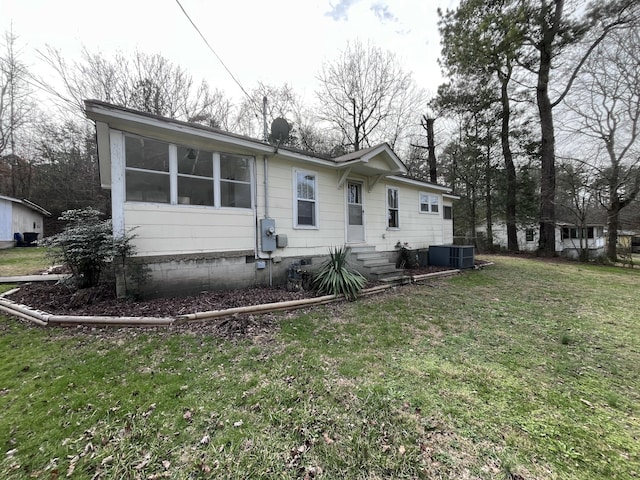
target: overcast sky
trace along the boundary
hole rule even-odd
[[[215,50],[246,90],[250,90],[260,82],[277,86],[287,83],[298,93],[310,99],[317,84],[316,77],[323,61],[335,59],[350,40],[359,39],[364,43],[368,41],[395,53],[406,70],[411,71],[417,84],[433,94],[442,80],[437,60],[440,51],[436,8],[454,8],[458,0],[316,0],[180,0],[182,5]],[[138,49],[147,53],[159,53],[187,70],[196,78],[205,78],[211,86],[225,91],[229,97],[240,98],[241,91],[183,14],[176,0],[111,0],[104,2],[81,0],[0,0],[0,27],[3,33],[12,27],[22,51],[21,58],[36,73],[54,78],[45,68],[35,51],[44,49],[47,44],[58,49],[70,60],[77,58],[83,46],[92,52],[100,51],[107,55],[119,50],[127,53]]]

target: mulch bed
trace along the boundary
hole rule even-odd
[[[209,291],[186,297],[160,298],[136,301],[131,299],[115,299],[115,288],[105,286],[74,291],[62,284],[33,283],[21,286],[19,291],[9,296],[11,300],[49,313],[61,315],[131,316],[148,317],[172,317],[202,311],[207,311],[310,298],[315,296],[315,292],[290,292],[282,288],[253,287],[240,290],[224,291]]]
[[[288,291],[283,287],[251,287],[239,290],[223,291],[208,291],[191,296],[143,300],[121,299],[115,298],[115,287],[110,285],[75,291],[63,284],[43,283],[33,283],[20,286],[19,290],[7,297],[13,301],[51,314],[64,315],[97,316],[156,317],[175,317],[185,314],[270,303],[305,299],[317,296],[314,291]],[[252,315],[248,314],[200,322],[191,322],[166,328],[157,327],[169,334],[175,330],[187,330],[192,333],[207,334],[233,341],[244,338],[263,339],[269,338],[278,329],[277,317],[271,313]],[[90,334],[110,332],[115,335],[125,334],[130,335],[131,329],[88,326],[79,326],[68,332],[73,335],[84,333]],[[449,270],[445,267],[426,267],[404,271],[410,276]],[[339,309],[341,305],[337,304],[324,307]],[[366,288],[380,284],[375,282],[367,284]]]

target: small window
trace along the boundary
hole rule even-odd
[[[195,205],[214,206],[214,181],[213,156],[212,152],[201,151],[190,148],[182,147],[178,147],[177,151],[178,159],[178,204]]]
[[[399,192],[397,188],[389,187],[387,189],[387,198],[388,220],[388,228],[399,228]]]
[[[420,192],[419,196],[420,200],[420,213],[439,213],[439,197],[436,195],[432,195],[425,193]]]
[[[125,179],[126,189],[126,201],[134,201],[165,203],[170,202],[169,146],[167,143],[139,137],[125,136],[126,171]]]
[[[438,213],[439,211],[439,200],[437,196],[431,196],[430,198],[430,202],[431,212],[434,213]]]
[[[226,207],[247,208],[251,208],[251,158],[228,154],[221,154],[220,159],[220,178],[221,206]]]
[[[452,220],[453,216],[452,211],[452,206],[444,206],[443,209],[443,218],[447,220]]]
[[[535,233],[534,229],[530,228],[528,229],[526,229],[525,233],[526,241],[529,242],[533,242],[534,240]]]
[[[312,173],[296,171],[295,174],[295,186],[296,194],[294,207],[295,211],[295,227],[317,227],[317,182],[316,175]]]

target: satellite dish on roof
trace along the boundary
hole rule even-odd
[[[287,121],[283,118],[279,117],[274,120],[271,125],[271,137],[272,141],[276,141],[278,145],[287,140],[289,136],[291,129]]]

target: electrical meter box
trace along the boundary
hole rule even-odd
[[[260,220],[261,241],[262,251],[270,253],[276,250],[276,238],[275,223],[275,219],[269,218],[265,218]]]

